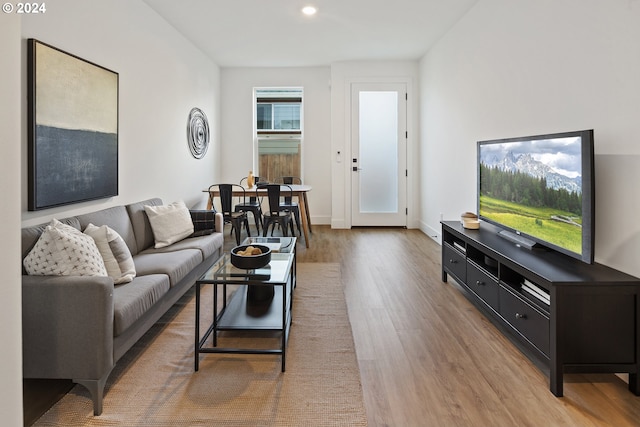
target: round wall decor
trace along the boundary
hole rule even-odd
[[[200,159],[205,155],[208,148],[210,136],[208,121],[206,116],[203,111],[198,108],[193,108],[189,114],[187,129],[187,136],[189,148],[194,158]]]

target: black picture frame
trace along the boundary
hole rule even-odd
[[[118,122],[119,74],[35,39],[27,39],[28,98],[28,210],[33,211],[92,200],[118,196]]]

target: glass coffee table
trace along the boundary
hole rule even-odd
[[[261,244],[270,246],[272,251],[270,264],[262,268],[251,270],[239,269],[232,265],[229,253],[225,253],[196,283],[195,344],[195,372],[199,369],[200,353],[272,354],[281,354],[281,371],[285,372],[286,349],[292,318],[293,291],[296,285],[296,237],[254,237],[245,239],[244,244]],[[222,331],[260,331],[280,333],[279,347],[259,349],[218,347],[218,334]],[[213,285],[213,299],[212,303],[213,321],[200,338],[201,290],[204,285]],[[227,292],[230,285],[234,288],[234,292]],[[207,344],[210,339],[213,345]]]

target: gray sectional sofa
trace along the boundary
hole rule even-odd
[[[115,285],[111,277],[79,276],[30,276],[23,270],[22,282],[23,298],[23,378],[69,379],[86,387],[92,395],[95,416],[101,414],[105,383],[115,364],[135,343],[195,282],[223,254],[222,214],[208,213],[209,223],[215,222],[215,232],[208,234],[200,232],[197,237],[190,237],[160,249],[154,249],[154,235],[144,205],[161,206],[162,200],[155,198],[132,204],[117,206],[86,214],[59,220],[82,231],[89,224],[109,226],[121,236],[131,252],[136,270],[136,277],[129,283]],[[22,228],[22,258],[27,255],[48,224]]]

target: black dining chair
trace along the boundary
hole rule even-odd
[[[235,230],[235,234],[237,245],[240,245],[241,238],[240,237],[242,225],[244,225],[248,236],[251,237],[247,214],[246,212],[233,212],[232,210],[233,191],[239,191],[243,194],[240,197],[241,200],[246,200],[246,191],[242,186],[235,184],[214,184],[209,187],[209,194],[211,195],[213,191],[219,190],[218,191],[220,201],[221,211],[225,223],[230,223],[232,226],[231,233]]]
[[[290,228],[292,235],[295,235],[293,225],[293,220],[291,216],[291,212],[280,210],[280,200],[281,196],[292,196],[292,190],[289,185],[275,184],[259,184],[256,189],[256,196],[259,189],[266,189],[269,203],[269,211],[267,212],[263,211],[263,236],[267,237],[269,226],[273,227],[271,232],[272,236],[276,224],[278,224],[282,230],[283,236],[288,237],[288,228]]]
[[[299,208],[298,203],[293,201],[291,196],[285,196],[279,205],[281,210],[285,211],[289,211],[292,213],[295,220],[299,235],[302,235],[301,228],[300,212]],[[290,185],[297,184],[301,185],[302,183],[301,178],[294,176],[282,176],[277,179],[276,182],[285,184]]]
[[[262,225],[262,212],[260,198],[250,195],[248,200],[242,199],[235,205],[234,212],[251,212],[254,218],[255,223],[258,235],[260,234],[260,230]],[[254,185],[257,189],[257,185],[261,183],[266,183],[266,181],[263,177],[255,176],[254,179],[255,184]],[[240,185],[244,187],[246,185],[248,177],[243,177],[240,182]]]

